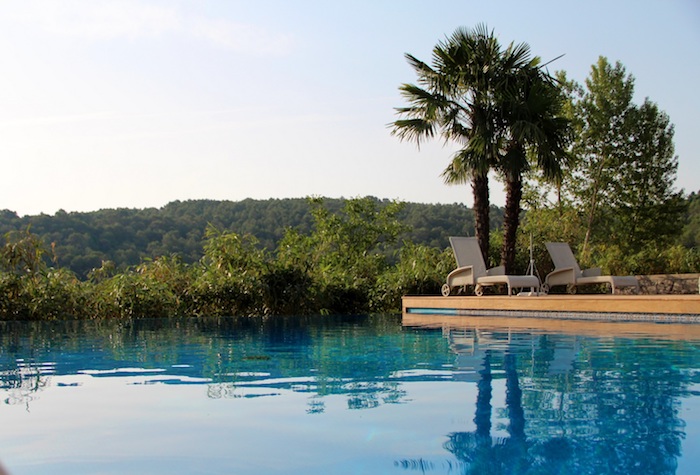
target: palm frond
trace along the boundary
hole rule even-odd
[[[400,138],[400,140],[415,141],[419,148],[424,139],[432,139],[435,135],[435,127],[432,122],[417,118],[415,119],[401,119],[389,124],[392,127],[391,134]]]

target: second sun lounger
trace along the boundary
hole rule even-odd
[[[624,276],[602,275],[601,268],[594,268],[581,270],[573,253],[567,243],[561,243],[549,242],[545,244],[555,266],[554,270],[546,276],[544,284],[542,286],[542,292],[547,293],[553,286],[566,285],[569,293],[575,293],[576,287],[581,285],[600,284],[609,284],[613,294],[617,294],[619,287],[633,287],[635,292],[639,293],[639,285],[635,276]]]

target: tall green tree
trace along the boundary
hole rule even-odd
[[[476,234],[484,257],[489,255],[489,190],[488,173],[496,164],[501,145],[501,115],[497,101],[502,92],[513,78],[514,73],[530,64],[529,49],[525,44],[511,45],[503,49],[494,34],[484,25],[478,25],[475,29],[459,28],[450,37],[434,46],[431,66],[409,54],[404,55],[417,75],[417,84],[404,84],[400,86],[401,94],[410,105],[396,109],[401,118],[391,124],[393,134],[404,140],[413,140],[420,146],[421,142],[439,135],[447,141],[457,143],[460,147],[442,174],[447,184],[471,183],[473,193]]]
[[[619,168],[620,178],[613,183],[614,191],[612,205],[618,212],[614,213],[615,230],[628,251],[640,250],[646,243],[653,242],[663,246],[669,245],[680,235],[686,210],[686,204],[681,192],[674,189],[679,159],[674,154],[673,134],[674,130],[669,118],[656,104],[647,99],[639,106],[634,108],[629,116],[633,140],[630,146],[630,153]]]
[[[623,252],[638,252],[647,242],[668,243],[681,232],[685,209],[682,194],[674,189],[678,160],[674,153],[673,137],[674,129],[667,115],[647,98],[640,107],[633,103],[634,80],[621,63],[610,64],[605,57],[600,57],[585,82],[585,88],[573,87],[574,110],[578,118],[576,141],[572,150],[578,159],[573,170],[573,195],[585,216],[586,228],[582,252],[585,258],[593,240],[597,238],[619,246]]]

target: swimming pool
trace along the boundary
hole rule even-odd
[[[400,317],[390,316],[148,320],[110,322],[0,323],[0,460],[12,474],[188,474],[203,473],[270,474],[334,473],[341,474],[460,473],[695,474],[700,461],[700,340],[667,335],[662,338],[628,333],[619,336],[530,329],[513,331],[506,325],[485,330],[466,325],[433,329],[402,327]]]

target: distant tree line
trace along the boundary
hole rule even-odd
[[[239,202],[206,200],[174,201],[161,208],[133,209],[107,209],[91,212],[58,212],[53,215],[20,216],[9,210],[0,211],[0,236],[12,231],[29,230],[51,247],[55,264],[73,271],[80,279],[85,279],[91,270],[100,267],[109,260],[119,270],[140,264],[143,260],[175,255],[184,263],[191,264],[202,258],[205,233],[208,226],[245,235],[255,236],[259,248],[273,251],[290,227],[304,234],[311,230],[313,223],[312,208],[308,199],[294,199],[244,200]],[[397,243],[385,251],[392,260],[401,242],[407,240],[417,244],[443,249],[448,245],[448,235],[474,235],[474,223],[472,211],[462,204],[431,204],[405,203],[396,216],[406,229],[397,239]],[[331,212],[338,212],[348,200],[323,198],[324,206]],[[503,211],[494,206],[492,210],[493,227],[500,227]],[[390,201],[368,198],[380,206],[386,206]]]

